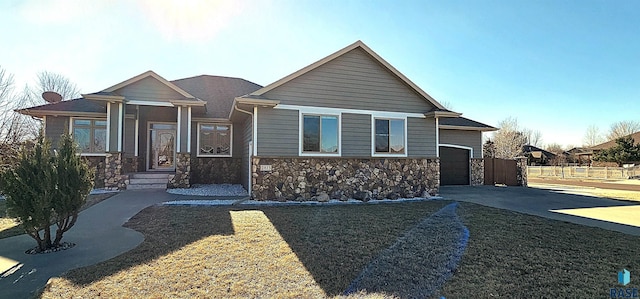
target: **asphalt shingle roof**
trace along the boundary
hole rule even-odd
[[[455,118],[440,118],[439,121],[439,125],[455,126],[466,127],[480,128],[495,129],[494,127],[463,117],[459,117]]]
[[[207,102],[206,109],[206,115],[198,115],[198,112],[194,112],[194,116],[204,116],[218,118],[227,118],[232,108],[233,101],[237,97],[245,95],[260,89],[262,86],[246,80],[238,78],[204,75],[171,81],[174,84],[194,96],[202,100]]]
[[[55,103],[49,103],[42,105],[34,107],[23,109],[22,110],[49,111],[60,111],[83,112],[89,112],[106,113],[106,103],[104,102],[90,101],[83,98],[74,99]]]

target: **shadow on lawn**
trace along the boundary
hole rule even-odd
[[[263,211],[315,280],[328,296],[341,295],[369,262],[425,217],[432,214],[450,202],[414,202],[416,203],[364,205],[328,206],[278,207],[263,208]]]
[[[446,201],[430,201],[393,204],[325,206],[232,207],[177,207],[153,206],[145,209],[128,221],[125,226],[143,233],[146,239],[141,245],[122,255],[95,265],[69,271],[64,277],[76,285],[84,286],[127,269],[150,262],[209,236],[217,235],[230,236],[235,234],[230,211],[261,210],[324,292],[329,296],[341,295],[368,263],[424,218],[434,213],[450,202]],[[154,271],[165,271],[168,269],[150,269]]]
[[[119,272],[153,260],[180,249],[185,246],[212,235],[233,235],[234,231],[230,214],[228,209],[218,209],[214,207],[185,207],[177,208],[157,206],[152,206],[145,209],[130,219],[124,226],[140,232],[145,235],[145,240],[137,247],[128,252],[109,260],[90,266],[69,271],[65,277],[77,285],[87,285]],[[166,269],[156,269],[162,271]]]

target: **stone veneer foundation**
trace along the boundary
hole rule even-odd
[[[82,156],[83,159],[88,163],[89,167],[95,171],[94,184],[94,188],[105,188],[105,156]]]
[[[484,185],[484,159],[480,158],[472,158],[471,161],[471,185],[476,186],[480,185]]]
[[[125,190],[129,179],[128,175],[123,174],[123,164],[122,153],[108,153],[105,158],[104,185],[105,189],[118,190]]]
[[[527,158],[518,158],[516,159],[517,171],[517,181],[519,186],[528,187],[527,166]]]
[[[434,158],[306,158],[277,158],[253,157],[252,188],[254,200],[294,200],[303,201],[312,200],[322,193],[326,193],[330,198],[343,200],[354,198],[363,200],[388,198],[392,199],[417,197],[437,194],[439,186],[439,160]]]
[[[168,188],[190,188],[191,159],[191,155],[188,153],[176,153],[176,165],[175,174],[169,175]]]

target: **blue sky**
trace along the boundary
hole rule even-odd
[[[640,1],[607,0],[463,1],[348,1],[344,0],[302,1],[171,1],[155,0],[131,2],[118,1],[15,1],[0,1],[0,66],[14,75],[19,87],[33,81],[37,72],[45,70],[63,74],[77,84],[83,92],[95,92],[151,69],[170,80],[204,74],[240,77],[262,85],[271,83],[357,40],[361,40],[438,101],[445,102],[465,116],[494,126],[507,117],[516,117],[521,126],[542,132],[543,142],[580,146],[587,126],[594,124],[606,132],[611,123],[622,120],[639,120],[640,72]]]

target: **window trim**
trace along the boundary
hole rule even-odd
[[[373,114],[375,115],[371,115],[371,157],[408,157],[408,116],[400,117],[389,117]],[[376,137],[375,126],[375,122],[377,119],[386,120],[403,120],[404,124],[404,152],[395,154],[390,152],[388,153],[380,153],[376,152],[375,137]]]
[[[74,120],[89,120],[93,121],[95,120],[106,121],[107,125],[104,126],[107,131],[105,142],[105,151],[103,152],[79,152],[80,156],[94,156],[103,157],[107,155],[106,146],[107,143],[109,138],[108,131],[108,123],[107,118],[89,117],[69,117],[69,132],[72,137],[72,139],[77,145],[77,143],[73,136],[74,130]],[[92,128],[96,128],[94,127],[92,126]]]
[[[233,124],[226,122],[197,122],[197,140],[196,157],[233,157]],[[202,124],[209,125],[222,125],[229,126],[230,141],[230,145],[229,154],[222,155],[218,154],[202,154],[200,151],[200,132]]]
[[[318,157],[342,157],[342,113],[338,113],[326,111],[311,109],[307,109],[303,110],[301,109],[298,116],[299,126],[299,147],[298,154],[299,156]],[[338,138],[337,142],[338,148],[336,153],[314,152],[307,152],[303,151],[304,131],[304,115],[325,116],[332,116],[337,118],[338,124]],[[322,136],[319,137],[322,139]]]

